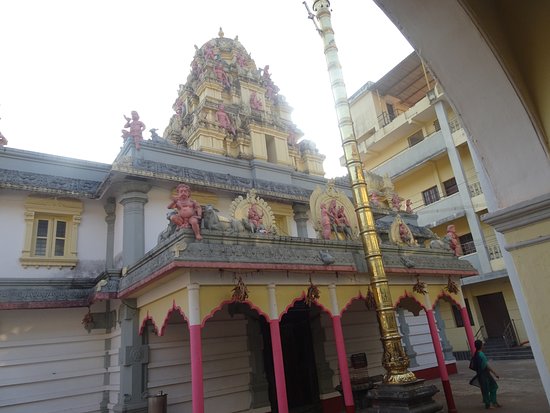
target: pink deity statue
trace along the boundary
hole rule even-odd
[[[380,200],[378,195],[376,192],[372,192],[370,197],[371,205],[374,207],[379,207],[380,205]]]
[[[240,52],[238,52],[236,56],[236,60],[237,66],[241,69],[245,68],[247,64],[246,63],[246,57]]]
[[[271,82],[271,74],[269,72],[269,65],[265,65],[263,69],[263,77],[264,81]]]
[[[234,126],[232,124],[230,119],[228,115],[225,111],[224,108],[224,103],[220,104],[217,112],[216,113],[217,120],[220,126],[221,127],[232,134],[232,135],[236,136],[236,130]]]
[[[8,144],[8,141],[6,137],[5,139],[5,137],[0,131],[0,148],[2,148]]]
[[[400,238],[404,243],[408,244],[411,242],[411,238],[408,230],[405,224],[401,222],[399,225],[399,234]]]
[[[221,63],[219,63],[214,67],[214,71],[216,75],[216,77],[222,84],[225,88],[229,88],[230,87],[230,83],[228,75],[225,72]]]
[[[454,252],[455,256],[462,256],[463,254],[462,246],[461,245],[457,233],[456,235],[456,230],[455,225],[451,224],[447,226],[447,232],[446,237],[449,243],[450,248]]]
[[[412,208],[412,201],[409,199],[407,199],[406,202],[406,212],[410,214],[412,214],[414,212]]]
[[[332,229],[336,235],[340,232],[347,238],[352,239],[352,230],[349,221],[347,217],[343,206],[338,207],[335,199],[332,199],[329,204],[328,211],[327,210]]]
[[[176,195],[174,196],[172,201],[167,208],[176,210],[176,213],[170,216],[170,221],[174,223],[179,228],[186,228],[191,227],[197,240],[201,240],[202,236],[200,232],[200,228],[199,224],[202,217],[202,209],[200,204],[190,198],[190,187],[185,184],[179,184],[176,189]]]
[[[321,212],[321,224],[322,234],[321,234],[323,239],[328,240],[331,238],[331,221],[326,204],[322,203],[320,206]]]
[[[215,53],[213,47],[209,44],[207,44],[204,49],[204,55],[205,59],[209,59],[213,60],[215,57]]]
[[[248,221],[252,229],[252,232],[258,232],[262,230],[263,228],[263,213],[257,209],[257,206],[258,205],[254,204],[249,208],[247,218],[248,216]]]
[[[392,208],[392,209],[396,211],[400,211],[401,209],[402,200],[397,193],[394,193],[391,200]]]
[[[122,136],[125,142],[129,138],[133,139],[136,149],[139,150],[140,148],[140,144],[143,139],[142,133],[146,128],[145,124],[139,120],[139,114],[135,111],[131,111],[131,118],[124,116],[126,123],[123,128],[129,128],[129,131],[125,130],[122,130]]]
[[[252,109],[257,110],[263,110],[263,106],[262,102],[257,95],[256,92],[252,92],[251,96],[250,97],[250,105]]]

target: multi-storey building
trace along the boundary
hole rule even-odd
[[[442,239],[446,239],[448,231],[455,231],[459,245],[456,252],[460,259],[469,261],[478,271],[478,275],[461,280],[473,325],[478,336],[495,341],[504,340],[504,344],[513,347],[528,341],[494,230],[479,218],[488,211],[477,171],[480,165],[472,155],[465,132],[448,102],[444,91],[425,67],[417,54],[413,52],[377,82],[369,82],[349,98],[360,153],[366,170],[388,178],[396,192],[418,216],[418,223],[429,228]],[[445,321],[455,352],[467,350],[467,343],[453,336],[452,329],[462,327],[463,323],[459,313],[455,311],[452,318]],[[382,198],[386,195],[371,184],[371,193],[376,198]]]

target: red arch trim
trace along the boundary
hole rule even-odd
[[[439,300],[444,299],[448,299],[460,309],[462,309],[462,308],[461,304],[454,299],[449,293],[442,290],[436,299],[432,306],[432,309],[434,309]]]
[[[149,314],[147,311],[147,315],[142,322],[139,332],[139,335],[142,335],[148,321],[151,321],[154,327],[155,334],[158,336],[163,336],[169,319],[171,314],[176,311],[183,317],[185,321],[189,323],[188,319],[183,311],[180,306],[177,306],[175,300],[173,300],[172,306],[167,312],[160,329],[158,327],[155,321]]]
[[[396,310],[402,300],[406,298],[409,298],[413,300],[417,303],[418,303],[421,308],[425,311],[426,311],[426,309],[425,304],[421,303],[416,297],[411,294],[406,290],[404,290],[404,294],[400,296],[399,297],[396,301],[394,307]]]
[[[231,303],[236,302],[233,300],[224,300],[216,307],[212,309],[210,313],[206,316],[204,318],[201,322],[201,328],[203,328],[208,319],[212,318],[216,312],[221,311],[224,306]],[[267,321],[270,321],[269,315],[262,311],[260,307],[256,306],[252,301],[246,300],[240,303],[247,304],[251,309],[255,310],[259,314],[265,317]]]

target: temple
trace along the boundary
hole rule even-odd
[[[220,29],[219,36],[197,47],[186,82],[179,86],[171,118],[161,138],[153,128],[150,138],[140,136],[145,127],[136,112],[128,119],[122,147],[112,165],[8,148],[0,152],[0,179],[4,241],[0,279],[0,343],[3,371],[0,390],[0,408],[15,412],[146,412],[151,399],[163,398],[169,412],[351,412],[368,404],[365,392],[385,380],[385,359],[375,307],[375,299],[362,247],[348,178],[325,179],[322,155],[291,120],[291,110],[272,78],[268,65],[259,68],[239,40],[227,38]],[[410,369],[419,378],[432,378],[457,371],[453,351],[470,351],[474,340],[459,279],[477,274],[475,269],[451,250],[450,241],[423,227],[389,179],[367,172],[369,194],[396,317]],[[449,322],[458,310],[464,319],[463,328]]]

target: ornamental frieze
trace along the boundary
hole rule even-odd
[[[289,199],[304,200],[309,199],[311,191],[296,186],[262,180],[246,178],[232,175],[206,171],[142,159],[134,159],[131,166],[117,165],[116,170],[132,173],[138,175],[143,174],[142,171],[150,172],[152,176],[165,179],[184,181],[190,184],[195,184],[241,192],[246,192],[254,187],[260,193]]]
[[[96,181],[79,179],[56,176],[28,172],[0,169],[0,187],[16,189],[20,189],[33,191],[77,195],[81,195],[90,198],[94,197],[102,182]]]

